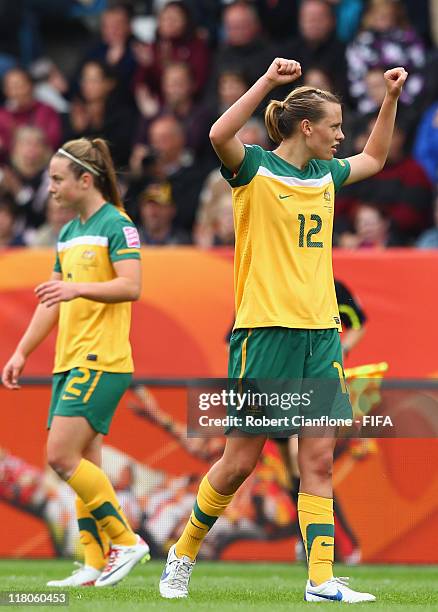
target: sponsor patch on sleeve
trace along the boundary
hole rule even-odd
[[[140,248],[140,241],[138,232],[136,228],[134,227],[123,227],[123,231],[125,236],[127,247],[132,248]]]

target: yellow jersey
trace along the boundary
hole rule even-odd
[[[332,237],[335,193],[349,176],[350,168],[348,161],[336,159],[329,161],[312,159],[302,171],[273,153],[255,145],[246,145],[243,163],[235,176],[222,165],[221,172],[232,188],[235,233],[236,237],[234,275],[236,318],[234,329],[276,326],[309,329],[341,328],[332,269]]]
[[[80,298],[67,302],[61,302],[54,369],[54,373],[66,371],[76,367],[83,367],[111,372],[128,373],[134,371],[129,336],[131,320],[131,303],[103,303]],[[127,215],[109,203],[106,203],[83,224],[78,216],[62,228],[57,246],[57,256],[54,270],[61,273],[64,282],[90,283],[110,281],[116,277],[113,263],[125,259],[140,259],[140,244],[137,229]]]

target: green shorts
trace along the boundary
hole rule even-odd
[[[319,419],[323,417],[334,419],[352,419],[352,410],[344,375],[340,338],[337,329],[308,330],[278,327],[235,330],[231,336],[228,375],[231,385],[241,393],[247,391],[249,396],[255,393],[258,400],[238,411],[232,406],[227,406],[227,415],[242,418],[236,428],[247,433],[289,436],[300,431],[304,419]]]
[[[116,373],[100,371],[81,367],[64,372],[53,374],[52,394],[47,427],[50,428],[54,416],[81,416],[86,418],[93,429],[101,434],[107,434],[116,408],[122,396],[131,383],[132,373]]]

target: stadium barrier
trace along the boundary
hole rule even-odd
[[[190,511],[200,477],[221,452],[224,438],[181,440],[186,420],[187,378],[224,376],[227,354],[225,337],[233,319],[232,275],[232,253],[228,250],[201,251],[188,248],[143,250],[144,286],[141,301],[134,305],[132,342],[136,366],[136,386],[125,394],[105,444],[104,463],[131,521],[153,544],[154,555],[162,554],[179,532]],[[344,442],[335,465],[336,496],[359,543],[363,561],[375,563],[438,563],[435,540],[438,532],[438,447],[434,439],[380,439]],[[67,486],[56,478],[45,466],[45,425],[50,395],[48,375],[52,365],[54,341],[53,335],[30,359],[26,369],[27,383],[18,393],[0,389],[0,522],[8,526],[0,542],[0,557],[41,557],[78,555],[78,544],[71,494]],[[407,379],[429,379],[433,391],[438,368],[435,358],[438,334],[435,318],[438,289],[434,282],[438,268],[438,253],[393,250],[385,252],[335,253],[335,274],[357,294],[368,316],[368,330],[361,346],[348,358],[347,368],[383,361],[389,363],[389,377],[400,387],[412,385]],[[288,494],[286,474],[275,444],[269,441],[257,469],[206,541],[203,553],[207,558],[293,560],[296,537],[296,513]],[[54,254],[45,251],[13,250],[0,254],[0,361],[4,363],[24,328],[36,304],[33,287],[49,277]],[[354,550],[351,540],[337,524],[338,555],[347,560]]]

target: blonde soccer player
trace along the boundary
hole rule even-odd
[[[376,174],[384,165],[391,140],[398,99],[407,76],[403,67],[385,71],[386,94],[373,130],[362,153],[344,160],[334,158],[338,146],[343,139],[341,103],[333,93],[306,86],[293,89],[283,101],[272,100],[265,111],[265,122],[270,138],[278,145],[273,152],[257,146],[244,146],[236,135],[262,101],[275,87],[290,84],[301,76],[301,65],[293,60],[276,58],[261,78],[215,122],[210,131],[211,142],[222,163],[222,173],[232,187],[236,238],[235,255],[235,286],[236,320],[230,342],[229,377],[240,381],[270,379],[337,381],[341,390],[335,415],[352,418],[351,406],[343,379],[342,352],[339,335],[340,323],[333,279],[331,250],[335,192],[343,184],[352,183]],[[354,591],[333,575],[334,537],[332,469],[336,433],[314,438],[305,428],[299,431],[299,465],[301,480],[298,507],[299,521],[308,561],[308,578],[305,588],[305,601],[363,602],[376,600],[373,595]],[[181,537],[170,549],[160,584],[161,595],[166,598],[186,597],[191,574],[203,539],[230,502],[238,488],[254,469],[267,437],[291,434],[273,425],[256,430],[231,431],[222,458],[214,464],[201,483],[194,508]],[[325,409],[331,415],[332,408],[327,401]]]
[[[118,402],[131,382],[133,366],[129,336],[131,316],[131,303],[139,298],[141,287],[140,245],[137,230],[125,212],[117,187],[115,171],[107,143],[101,139],[90,140],[83,138],[65,143],[53,156],[50,162],[50,194],[59,206],[72,208],[78,215],[62,228],[57,246],[56,263],[50,280],[39,285],[35,290],[39,303],[25,332],[13,354],[3,369],[2,382],[9,389],[19,389],[19,378],[27,359],[54,327],[58,325],[52,392],[48,421],[47,459],[50,466],[75,490],[78,523],[85,561],[84,566],[65,579],[48,582],[48,586],[110,586],[122,580],[135,565],[149,554],[149,547],[131,528],[108,478],[101,468],[102,438],[107,433]]]

